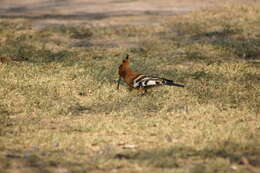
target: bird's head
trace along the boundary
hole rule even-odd
[[[123,59],[122,63],[119,67],[119,75],[128,68],[129,68],[129,56],[128,53],[124,59]]]

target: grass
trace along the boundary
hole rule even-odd
[[[228,172],[249,173],[260,170],[259,136],[260,90],[259,66],[260,50],[260,8],[249,6],[227,6],[216,10],[206,10],[172,18],[160,26],[123,26],[119,27],[91,28],[80,26],[49,26],[40,30],[33,27],[25,20],[0,20],[0,115],[0,172],[130,172],[162,172],[199,173]],[[187,85],[185,89],[166,87],[157,88],[142,98],[137,91],[128,92],[126,85],[121,85],[120,90],[116,90],[117,69],[126,52],[130,54],[132,68],[144,73],[157,74]],[[253,170],[247,165],[241,164],[241,157],[247,158]]]

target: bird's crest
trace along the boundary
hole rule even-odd
[[[129,57],[128,53],[124,59],[123,58],[123,63],[128,63]]]

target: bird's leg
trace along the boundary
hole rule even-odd
[[[119,89],[120,81],[121,81],[121,77],[119,76],[117,87],[117,91]]]
[[[147,94],[147,90],[145,88],[144,91],[141,96],[143,96]]]

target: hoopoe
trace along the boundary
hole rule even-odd
[[[170,80],[163,78],[146,75],[145,75],[135,72],[132,71],[129,65],[129,55],[127,54],[125,59],[123,60],[121,65],[119,67],[119,77],[118,82],[117,89],[119,89],[120,80],[122,79],[126,82],[130,89],[136,89],[144,92],[145,94],[147,91],[147,89],[149,89],[153,87],[164,85],[175,86],[180,87],[184,87],[184,85],[175,83],[171,80]]]

